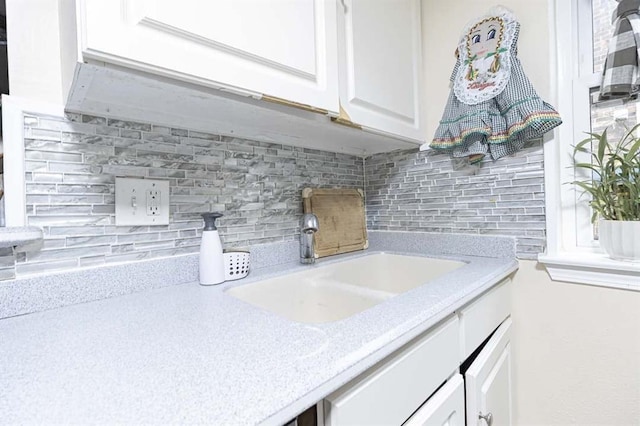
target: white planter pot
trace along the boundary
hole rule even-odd
[[[599,225],[599,235],[600,245],[611,258],[616,260],[635,261],[640,261],[640,221],[624,221],[600,220]]]

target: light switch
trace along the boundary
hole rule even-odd
[[[147,225],[165,225],[169,224],[169,181],[164,180],[133,178],[120,178],[116,177],[115,184],[115,200],[116,226]]]

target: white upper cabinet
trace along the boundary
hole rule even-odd
[[[415,148],[425,141],[420,105],[422,96],[421,23],[420,0],[180,0],[78,0],[60,2],[63,75],[66,110],[191,128],[263,141],[330,150],[362,156],[399,149]],[[358,126],[340,126],[331,122],[331,117],[339,117]]]
[[[421,115],[422,77],[420,0],[340,0],[338,7],[338,55],[341,106],[352,122],[373,130],[424,142],[423,121]]]
[[[338,112],[336,0],[279,0],[275,1],[253,0],[120,0],[82,0],[80,4],[81,22],[81,52],[83,59],[99,60],[211,87],[219,87],[259,95],[267,95],[310,106]]]

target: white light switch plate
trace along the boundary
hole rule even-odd
[[[116,177],[115,184],[115,212],[116,226],[147,225],[169,225],[169,181],[165,180],[130,178],[120,178]]]

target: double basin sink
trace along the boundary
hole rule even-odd
[[[306,270],[227,289],[227,294],[248,303],[297,322],[317,324],[344,319],[378,304],[388,299],[422,285],[466,264],[458,261],[417,256],[377,253],[324,265],[311,266]]]

